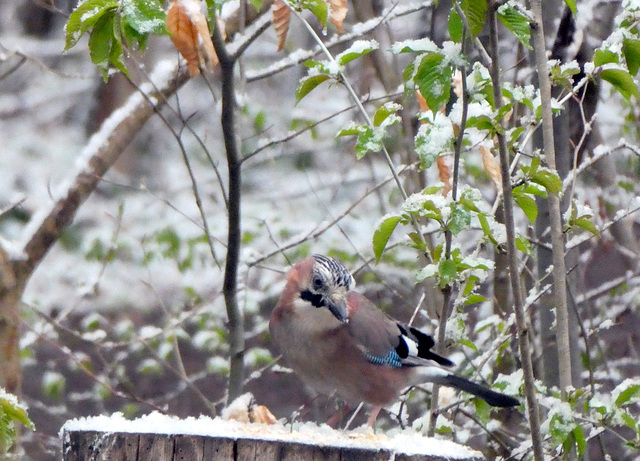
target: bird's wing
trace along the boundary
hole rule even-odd
[[[451,361],[431,351],[434,344],[432,337],[412,327],[408,327],[389,317],[365,297],[355,292],[351,292],[347,300],[348,318],[347,328],[351,337],[370,362],[394,367],[434,365],[434,362],[444,366],[453,366]]]

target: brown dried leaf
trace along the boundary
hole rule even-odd
[[[273,22],[278,40],[278,47],[277,51],[281,51],[284,47],[289,26],[291,11],[281,0],[275,0],[272,8]]]
[[[206,18],[199,9],[199,5],[193,0],[174,0],[167,13],[167,29],[170,34],[170,38],[176,48],[187,62],[189,72],[192,77],[200,73],[200,69],[206,69],[210,71],[218,62],[209,31]]]
[[[463,94],[462,75],[461,73],[457,68],[453,75],[452,80],[452,86],[454,93],[457,97],[458,99],[462,99]]]
[[[420,110],[421,112],[425,112],[430,109],[427,103],[426,100],[419,91],[416,90],[415,92],[419,105]]]
[[[270,424],[276,424],[277,420],[270,410],[266,406],[260,405],[254,405],[250,410],[250,416],[251,422],[255,423]]]
[[[186,61],[191,76],[197,75],[200,71],[198,66],[199,62],[197,54],[197,33],[183,6],[174,0],[167,13],[167,29],[170,35],[170,38],[176,48]]]
[[[452,188],[450,181],[452,175],[451,170],[446,161],[444,157],[438,157],[436,161],[438,172],[439,177],[440,181],[445,185],[442,191],[443,196],[446,196]]]
[[[327,0],[330,8],[330,19],[337,29],[339,33],[344,33],[343,22],[346,17],[348,11],[347,2],[346,0]]]
[[[500,168],[493,154],[489,148],[485,146],[481,145],[480,150],[482,155],[483,165],[486,171],[489,175],[493,183],[496,188],[496,190],[500,190],[502,182],[502,178]]]

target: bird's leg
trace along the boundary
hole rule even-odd
[[[382,408],[381,406],[376,406],[372,408],[367,421],[367,425],[373,428],[373,427],[378,415]]]

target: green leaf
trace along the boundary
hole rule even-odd
[[[476,352],[478,351],[478,350],[474,343],[467,339],[462,339],[458,341],[459,343],[459,344],[463,345]]]
[[[362,131],[363,127],[354,123],[351,123],[346,126],[340,130],[336,136],[352,136],[357,135]]]
[[[167,227],[158,233],[156,240],[160,245],[166,245],[162,252],[162,255],[167,258],[173,259],[178,257],[180,251],[181,241],[179,236],[172,227]]]
[[[478,398],[473,400],[475,407],[477,417],[482,424],[486,426],[489,421],[490,417],[491,409],[490,405],[482,399]]]
[[[624,39],[622,51],[628,68],[631,75],[636,75],[640,67],[640,40]]]
[[[123,57],[123,48],[122,43],[120,37],[115,36],[115,28],[114,30],[114,40],[112,41],[110,53],[109,58],[110,63],[124,74],[130,77],[129,73],[124,64]]]
[[[339,54],[336,58],[336,60],[341,66],[373,51],[379,48],[378,42],[373,41],[357,40],[346,50]]]
[[[564,444],[568,437],[575,427],[575,424],[570,421],[565,421],[559,413],[555,413],[551,418],[549,425],[549,431],[553,441],[554,445]]]
[[[487,0],[462,0],[460,3],[461,8],[466,17],[471,34],[475,37],[479,34],[483,27],[486,19],[487,4]]]
[[[373,238],[373,247],[376,263],[379,261],[391,235],[397,226],[401,219],[399,216],[391,216],[382,221],[374,233]]]
[[[478,214],[477,216],[481,226],[483,233],[488,240],[495,246],[499,245],[498,244],[497,240],[496,240],[491,231],[486,216],[483,214]]]
[[[140,34],[167,34],[166,25],[166,14],[162,6],[162,2],[158,0],[128,0],[124,2],[123,11],[127,24],[137,31]]]
[[[296,91],[296,103],[300,102],[305,96],[322,83],[330,78],[327,74],[320,74],[302,78],[300,82],[298,87]]]
[[[379,152],[382,148],[382,144],[381,139],[375,139],[374,133],[372,129],[367,126],[362,126],[360,130],[355,148],[356,152],[356,157],[358,160],[364,157],[367,153],[372,152]]]
[[[578,450],[579,459],[584,453],[586,445],[586,441],[584,435],[584,431],[580,425],[576,425],[572,433],[576,443]]]
[[[452,75],[452,69],[450,65],[443,64],[444,58],[442,55],[435,53],[427,53],[422,58],[414,77],[414,81],[418,88],[421,94],[425,99],[430,110],[435,113],[445,106],[449,100],[450,94],[450,87]]]
[[[532,254],[530,241],[525,237],[518,235],[516,238],[516,248],[524,253],[528,255]]]
[[[454,260],[449,259],[445,259],[440,262],[438,267],[439,279],[439,287],[443,288],[451,284],[458,278],[457,266]]]
[[[616,64],[618,63],[618,55],[610,50],[602,49],[597,49],[594,54],[594,66],[600,66],[611,63]]]
[[[9,399],[0,396],[0,414],[2,414],[12,421],[17,421],[32,430],[35,430],[35,426],[28,416],[27,412],[19,405],[15,402]],[[4,390],[2,393],[4,394]]]
[[[80,38],[109,10],[115,10],[118,6],[117,0],[87,0],[81,4],[70,14],[69,19],[66,25],[66,37],[65,50],[67,50],[75,45]]]
[[[531,176],[532,181],[543,186],[550,192],[555,195],[559,193],[562,187],[562,181],[558,175],[550,171],[541,169],[536,171]]]
[[[325,26],[328,18],[328,10],[327,3],[323,0],[302,0],[301,4],[304,9],[307,9],[313,13],[321,23],[323,27]]]
[[[107,14],[103,14],[94,26],[89,38],[89,49],[91,60],[101,72],[106,83],[108,79],[108,74],[112,44],[114,40],[114,22],[115,12],[111,11]]]
[[[574,16],[576,15],[576,4],[575,0],[565,0],[565,4],[570,8]]]
[[[582,228],[586,230],[596,236],[600,235],[594,223],[591,219],[591,216],[582,216],[570,222],[571,224]]]
[[[517,189],[514,189],[514,192],[513,196],[515,201],[525,214],[530,222],[534,223],[537,217],[538,209],[535,200],[530,196],[521,192]]]
[[[417,249],[421,251],[425,251],[426,249],[426,244],[425,242],[421,240],[420,236],[415,232],[412,232],[408,234],[408,235],[411,240],[413,244],[412,247]]]
[[[377,109],[374,115],[373,121],[373,125],[376,127],[381,125],[389,116],[397,111],[401,106],[391,103],[393,104],[386,104]]]
[[[482,295],[470,295],[475,288],[480,280],[478,276],[474,275],[470,275],[467,279],[463,291],[463,296],[468,296],[467,302],[465,302],[465,305],[474,303],[468,301],[472,299],[478,300],[473,302],[483,302],[474,297]]]
[[[455,8],[452,8],[449,18],[448,25],[448,29],[451,40],[459,44],[462,40],[463,30],[464,25],[462,20],[457,12]]]
[[[479,303],[487,301],[487,298],[481,295],[477,294],[473,294],[469,295],[464,304],[466,305],[470,305]]]
[[[611,84],[627,99],[634,95],[638,99],[640,99],[640,94],[632,76],[626,71],[619,69],[606,69],[601,72],[601,78]]]
[[[619,394],[615,402],[616,406],[621,407],[627,404],[632,403],[638,399],[640,399],[640,384],[636,384],[630,386]]]
[[[619,412],[621,417],[628,427],[637,432],[638,432],[640,425],[640,424],[636,419],[629,415],[626,411]]]
[[[514,34],[519,41],[528,49],[532,49],[530,42],[530,30],[531,30],[529,21],[525,15],[524,15],[518,10],[514,8],[507,3],[498,8],[498,18],[505,27]]]
[[[450,218],[447,224],[447,227],[454,237],[458,235],[460,232],[469,228],[471,223],[471,214],[468,210],[456,203],[451,204],[451,213]]]
[[[538,184],[534,185],[534,183],[528,183],[530,184],[525,184],[524,187],[523,192],[528,194],[535,195],[539,196],[543,198],[547,198],[548,196],[547,189],[545,188],[541,188]]]

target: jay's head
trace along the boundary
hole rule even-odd
[[[295,272],[301,301],[310,304],[316,308],[327,308],[335,318],[342,322],[348,322],[347,301],[347,295],[355,286],[355,281],[349,271],[341,264],[329,257],[321,255],[313,255],[297,265],[291,273]]]

